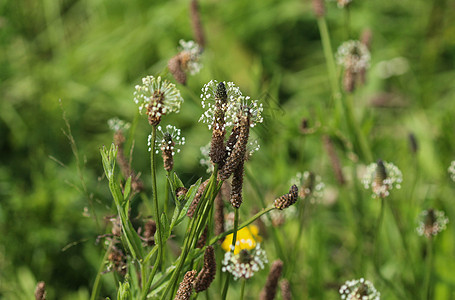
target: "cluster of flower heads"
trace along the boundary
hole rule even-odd
[[[380,292],[378,292],[371,282],[363,278],[356,280],[352,280],[346,281],[344,285],[343,284],[339,290],[340,296],[341,294],[341,299],[346,300],[380,300]]]
[[[261,248],[259,242],[254,249],[250,250],[246,249],[240,250],[240,252],[236,254],[230,251],[225,253],[222,263],[222,271],[231,273],[235,280],[242,278],[248,279],[252,277],[255,273],[264,268],[264,264],[268,263],[267,257],[265,251]],[[232,246],[231,250],[234,250]]]
[[[119,131],[120,130],[128,130],[130,127],[130,123],[124,121],[116,117],[114,118],[109,119],[107,123],[108,123],[109,128],[115,132]]]
[[[236,111],[241,111],[244,113],[249,115],[250,119],[250,127],[254,127],[257,123],[262,123],[263,121],[262,113],[263,109],[263,105],[256,100],[252,100],[249,96],[241,96],[235,101],[234,106],[236,107]]]
[[[295,185],[300,188],[299,191],[299,197],[303,199],[307,199],[308,198],[311,203],[317,203],[322,198],[325,185],[322,181],[320,176],[314,174],[313,172],[306,171],[304,172],[298,172],[295,177],[291,179],[291,185]]]
[[[455,181],[455,160],[453,161],[452,161],[448,169],[449,174],[452,180]]]
[[[158,124],[162,116],[171,112],[175,112],[178,113],[182,102],[184,101],[175,85],[166,80],[162,80],[160,76],[156,78],[153,76],[147,76],[142,79],[142,85],[135,85],[134,99],[135,103],[139,105],[139,109],[140,113],[146,112],[149,118],[149,121],[153,126]],[[153,124],[151,120],[154,120]]]
[[[219,103],[220,99],[216,99],[216,93],[218,86],[218,81],[212,80],[203,86],[202,91],[201,96],[200,94],[202,107],[205,111],[201,117],[200,116],[199,122],[202,122],[208,125],[208,128],[211,129],[215,118],[215,113],[219,105],[225,112],[224,121],[226,126],[231,126],[236,123],[238,118],[235,104],[237,100],[242,94],[239,88],[232,82],[223,82],[226,89],[227,101],[226,103]]]
[[[181,62],[183,69],[188,71],[192,75],[198,74],[202,67],[202,65],[200,62],[200,57],[203,50],[200,45],[193,41],[192,40],[188,41],[180,40],[179,42],[180,46],[180,50]]]
[[[362,183],[366,189],[372,188],[374,198],[380,197],[383,198],[388,196],[390,190],[394,189],[400,189],[402,181],[402,174],[400,170],[393,163],[385,162],[380,160],[376,163],[372,163],[368,166],[367,166],[365,174],[362,180]]]
[[[350,69],[354,72],[359,72],[369,67],[371,57],[368,48],[364,44],[357,40],[350,40],[339,46],[336,56],[337,63],[342,66],[346,69]]]
[[[166,125],[164,132],[161,126],[157,126],[157,135],[155,143],[155,153],[158,154],[161,147],[162,152],[164,150],[172,151],[172,155],[180,152],[179,146],[185,145],[185,137],[181,136],[181,130],[171,125]],[[148,142],[147,144],[149,153],[151,150],[151,145],[152,136],[151,133],[148,137]]]
[[[226,103],[219,103],[216,97],[216,93],[218,85],[218,81],[212,80],[202,87],[201,101],[202,107],[205,111],[198,121],[207,124],[209,129],[211,129],[214,121],[217,108],[219,106],[225,111],[224,120],[224,126],[229,127],[235,125],[239,120],[239,115],[243,112],[247,112],[250,117],[250,126],[253,127],[258,123],[263,122],[262,113],[263,109],[262,104],[259,104],[258,100],[253,100],[247,96],[243,96],[239,88],[232,82],[223,82],[226,89],[227,99]]]
[[[416,228],[418,235],[422,236],[424,235],[428,238],[436,235],[440,232],[446,229],[448,222],[449,224],[449,219],[445,216],[444,212],[439,210],[429,209],[430,210],[425,210],[421,212],[418,218],[418,227]]]

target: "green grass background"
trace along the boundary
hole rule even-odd
[[[112,136],[106,121],[115,116],[132,122],[137,109],[132,99],[133,88],[143,76],[160,74],[177,50],[178,41],[192,39],[189,15],[189,1],[51,0],[2,0],[0,6],[0,296],[6,299],[31,299],[37,280],[47,281],[49,299],[87,299],[103,254],[101,245],[95,243],[97,235],[104,233],[107,225],[102,216],[112,214],[112,203],[102,171],[98,147],[111,144]],[[365,276],[374,282],[384,299],[398,299],[388,287],[376,277],[370,265],[361,263],[372,246],[371,235],[380,205],[363,191],[361,204],[354,201],[352,179],[346,187],[338,186],[321,141],[324,132],[332,136],[347,174],[351,176],[349,151],[337,133],[347,137],[345,127],[331,128],[334,114],[329,83],[316,20],[309,1],[235,0],[228,1],[200,0],[200,9],[207,41],[201,73],[189,78],[187,86],[179,86],[185,100],[180,114],[166,117],[164,122],[180,127],[188,142],[176,160],[176,171],[187,185],[206,174],[198,161],[199,147],[208,143],[210,135],[205,126],[197,122],[202,111],[199,96],[201,87],[211,79],[234,81],[246,95],[263,100],[265,120],[255,131],[262,148],[246,166],[269,201],[286,192],[291,178],[299,171],[312,170],[321,176],[327,187],[326,194],[333,191],[336,200],[333,204],[313,206],[305,224],[292,220],[278,231],[285,241],[294,239],[299,226],[305,226],[294,267],[286,270],[296,299],[337,299],[337,289],[346,280]],[[417,284],[402,287],[421,295],[418,284],[425,274],[425,239],[415,235],[415,219],[420,210],[432,207],[443,209],[451,220],[455,220],[454,198],[455,184],[448,176],[447,168],[454,158],[455,65],[455,3],[447,0],[353,1],[349,17],[332,2],[327,2],[327,19],[334,49],[347,39],[358,38],[363,29],[369,28],[373,31],[372,60],[367,84],[355,94],[355,112],[376,158],[394,162],[404,173],[403,189],[392,193],[391,202],[401,217],[409,251],[404,250],[390,209],[386,211],[381,238],[383,272],[389,278],[411,282],[409,262],[413,262],[418,274]],[[451,224],[435,241],[435,299],[455,299],[454,231]],[[150,129],[143,117],[137,128],[133,165],[147,183],[150,176],[145,142]],[[403,75],[382,78],[380,65],[396,57],[403,57],[410,67]],[[245,219],[258,204],[257,195],[247,181],[241,215]],[[267,272],[263,271],[247,283],[247,296],[254,298],[262,287]],[[302,135],[299,130],[302,118],[307,118],[311,125],[320,124],[314,135]],[[112,274],[103,275],[103,295],[112,295],[115,288]],[[416,156],[410,151],[408,137],[411,132],[416,136],[420,148]],[[277,258],[272,242],[265,237],[264,244],[271,262]],[[95,207],[96,217],[83,217],[84,207]],[[67,139],[66,117],[77,149]],[[382,107],[371,105],[379,97],[385,101]]]

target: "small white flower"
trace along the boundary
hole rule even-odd
[[[185,137],[181,137],[181,130],[171,125],[167,125],[163,132],[161,125],[157,127],[157,134],[155,144],[155,153],[158,154],[160,150],[171,150],[173,155],[180,152],[180,148],[179,147],[185,144]],[[147,144],[149,153],[151,150],[151,143],[152,137],[151,133],[148,137],[148,142]]]
[[[262,111],[263,113],[263,105],[257,100],[253,100],[248,96],[239,96],[234,102],[235,109],[238,113],[236,114],[235,123],[239,122],[238,121],[238,116],[241,114],[248,115],[250,119],[250,127],[254,127],[258,123],[263,123]]]
[[[226,252],[224,258],[222,262],[222,271],[231,273],[235,280],[242,278],[248,279],[252,277],[254,273],[264,268],[264,264],[268,263],[267,257],[265,251],[260,248],[259,242],[253,250],[242,249],[239,253],[234,255],[232,251]]]
[[[242,94],[240,90],[234,83],[230,82],[223,82],[226,89],[227,98],[227,102],[222,104],[218,103],[215,97],[219,82],[215,80],[212,80],[203,86],[202,90],[201,99],[202,108],[206,110],[205,111],[198,121],[207,124],[209,129],[211,129],[213,123],[214,123],[217,106],[221,106],[225,113],[224,119],[225,123],[224,126],[230,127],[236,123],[238,114],[237,105],[236,101]]]
[[[449,174],[452,180],[455,181],[455,160],[453,161],[452,161],[448,169]]]
[[[192,75],[197,74],[202,69],[202,65],[200,62],[200,57],[202,52],[202,48],[195,42],[191,40],[187,42],[183,40],[180,40],[179,43],[181,47],[181,57],[183,58],[182,62],[183,68],[187,70]]]
[[[135,103],[139,105],[139,110],[142,114],[144,109],[149,116],[160,117],[168,113],[173,112],[178,113],[182,102],[184,101],[175,85],[166,80],[162,80],[160,76],[156,78],[152,76],[147,76],[142,79],[142,85],[135,85],[134,99]]]
[[[402,174],[400,170],[394,164],[386,162],[381,162],[385,169],[385,178],[380,178],[378,163],[373,163],[368,166],[362,180],[362,185],[363,183],[365,189],[371,188],[373,192],[373,197],[386,197],[389,195],[389,191],[393,189],[400,189],[402,181]]]
[[[424,235],[428,238],[436,235],[440,232],[446,229],[448,222],[449,224],[449,219],[445,215],[443,211],[428,209],[430,210],[425,210],[421,212],[418,218],[418,227],[416,228],[418,235],[422,236]]]
[[[298,172],[291,180],[290,185],[296,185],[299,189],[299,197],[302,199],[309,199],[310,203],[314,204],[319,202],[323,195],[323,190],[324,192],[325,185],[322,181],[320,176],[314,174],[313,172],[306,171],[304,172]]]
[[[213,172],[214,168],[214,167],[209,156],[211,144],[209,142],[207,145],[200,147],[200,150],[202,157],[200,160],[200,164],[204,167],[206,167],[206,172],[211,174]]]
[[[119,119],[120,118],[115,117],[108,120],[108,125],[110,129],[116,132],[116,131],[123,130],[128,130],[130,127],[130,123],[124,121]]]
[[[364,44],[359,41],[355,40],[352,40],[345,42],[338,48],[336,56],[337,63],[342,66],[346,69],[350,69],[354,72],[358,72],[364,69],[369,68],[370,60],[370,53],[368,49]]]
[[[350,300],[380,300],[380,292],[378,292],[370,281],[369,281],[362,278],[357,280],[350,280],[345,282],[345,284],[340,287],[339,291],[341,299]]]

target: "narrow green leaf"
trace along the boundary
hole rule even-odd
[[[130,177],[132,176],[128,177],[127,181],[126,181],[124,190],[123,195],[125,201],[127,200],[129,196],[131,191],[131,187],[132,177]]]

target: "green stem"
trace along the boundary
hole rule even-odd
[[[161,225],[160,219],[158,199],[157,195],[156,174],[155,148],[156,134],[156,126],[152,126],[151,143],[151,153],[150,157],[151,161],[151,166],[152,186],[152,190],[155,219],[155,220],[157,224],[157,230],[156,235],[158,236],[159,240],[158,246],[161,247],[162,242],[161,239],[162,230]]]
[[[363,159],[367,162],[372,162],[373,158],[372,154],[365,137],[361,130],[360,124],[357,124],[354,114],[353,107],[353,99],[352,94],[349,94],[344,102],[345,113],[347,120],[348,125],[351,132],[356,141],[360,151],[362,153]]]
[[[164,208],[164,212],[167,216],[168,214],[169,198],[169,194],[170,184],[168,179],[167,179],[165,185],[165,197]],[[170,178],[171,174],[171,172],[169,171],[167,171],[167,178],[169,178]]]
[[[326,21],[324,17],[320,17],[317,19],[325,58],[331,87],[333,100],[335,103],[336,115],[335,113],[334,125],[338,126],[340,117],[342,113],[345,115],[348,127],[352,135],[357,141],[364,158],[366,161],[371,162],[372,158],[371,152],[361,131],[355,120],[352,107],[352,100],[350,99],[343,100],[338,79],[336,66],[327,25]]]
[[[242,279],[241,289],[240,300],[243,300],[244,298],[244,294],[246,282],[246,279]]]
[[[397,296],[398,294],[399,299],[408,299],[408,297],[404,296],[402,292],[398,289],[394,283],[388,279],[384,277],[380,269],[379,248],[379,239],[380,231],[384,216],[385,206],[385,199],[381,197],[381,204],[380,213],[378,219],[376,223],[376,230],[374,244],[374,253],[373,262],[374,268],[376,273],[382,281],[392,289],[393,289],[396,294]]]
[[[427,269],[425,275],[425,280],[426,294],[424,295],[424,299],[430,300],[432,299],[431,292],[431,287],[432,287],[431,283],[433,276],[434,253],[434,242],[433,237],[428,238],[427,249],[427,255],[426,259]]]
[[[341,116],[342,110],[342,102],[339,84],[337,76],[336,66],[335,61],[333,56],[333,52],[331,44],[330,37],[326,21],[324,17],[318,17],[317,21],[321,38],[322,45],[327,67],[332,93],[332,97],[335,104],[336,113],[335,116],[334,125],[338,125]]]
[[[239,216],[239,210],[237,207],[235,210],[234,225],[233,232],[233,236],[232,243],[230,251],[234,252],[235,250],[237,236]],[[229,274],[226,273],[225,281],[222,293],[222,299],[226,299],[227,294],[229,285],[229,278],[230,278]]]
[[[394,218],[395,223],[397,227],[405,253],[406,261],[411,267],[412,275],[412,277],[415,283],[415,273],[416,275],[415,267],[413,261],[412,254],[409,249],[408,244],[406,240],[406,232],[401,221],[401,218],[396,207],[394,207],[393,202],[389,197],[388,201],[389,207],[391,211]]]
[[[238,226],[238,230],[240,230],[245,227],[249,225],[254,222],[258,218],[274,209],[277,209],[273,206],[266,208],[261,211],[257,213],[252,217]],[[224,238],[228,235],[233,233],[235,229],[231,229],[211,239],[209,245],[213,245],[214,244],[219,240]]]
[[[100,280],[101,282],[101,274],[103,271],[105,265],[105,261],[106,261],[110,251],[113,245],[113,241],[111,241],[105,254],[100,265],[94,284],[91,295],[90,300],[94,300],[98,299],[99,292],[101,287]]]
[[[146,299],[151,285],[159,267],[161,262],[162,252],[161,254],[162,249],[160,246],[156,246],[158,247],[158,255],[155,261],[155,265],[153,267],[152,272],[148,278],[146,284],[143,288],[142,290],[141,299],[144,300]],[[145,268],[148,264],[144,264],[143,268],[144,267]]]
[[[216,163],[211,177],[208,185],[204,193],[201,198],[201,200],[197,207],[193,217],[190,221],[188,225],[186,235],[185,234],[183,249],[178,259],[177,267],[173,272],[172,276],[161,298],[162,299],[166,299],[167,294],[172,291],[172,295],[175,293],[173,292],[177,287],[177,282],[186,259],[189,253],[196,241],[195,239],[198,237],[198,232],[200,235],[202,226],[205,226],[204,221],[204,215],[206,215],[207,210],[209,206],[213,204],[213,200],[215,196],[218,189],[217,182],[217,176],[218,166]]]
[[[379,245],[378,241],[379,241],[380,230],[382,223],[382,222],[384,215],[384,206],[385,202],[384,198],[381,197],[381,200],[380,213],[377,220],[376,225],[374,244],[374,262],[375,266],[379,266],[379,253],[378,249]]]
[[[348,4],[344,9],[345,24],[346,36],[346,40],[350,40],[351,39],[350,24],[350,5]]]
[[[157,193],[156,176],[155,146],[156,136],[156,126],[152,126],[151,143],[151,156],[150,154],[151,164],[152,188],[154,215],[157,226],[157,230],[155,236],[159,238],[155,240],[158,248],[158,254],[154,264],[152,272],[148,278],[145,286],[143,286],[141,297],[141,299],[146,299],[150,286],[153,281],[155,275],[157,271],[161,264],[163,255],[163,249],[162,232],[158,201]],[[148,264],[143,263],[143,268],[145,268]],[[146,273],[145,271],[142,273]]]

